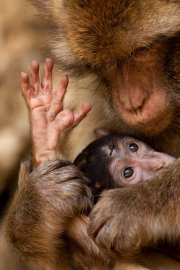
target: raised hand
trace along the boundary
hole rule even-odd
[[[44,66],[44,72],[42,82],[42,84],[39,78],[39,65],[36,61],[32,60],[31,66],[30,79],[27,73],[21,72],[22,89],[23,95],[27,104],[29,112],[31,128],[31,133],[33,145],[33,155],[34,165],[36,166],[48,160],[55,158],[56,149],[60,146],[62,134],[69,128],[74,127],[82,120],[91,109],[91,105],[88,103],[84,103],[78,111],[74,115],[70,109],[63,110],[63,106],[62,102],[68,85],[68,77],[64,76],[61,81],[57,90],[53,92],[52,89],[52,75],[53,63],[51,59],[46,59]]]

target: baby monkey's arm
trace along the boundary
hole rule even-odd
[[[44,72],[43,77],[41,82],[39,78],[39,64],[33,60],[31,64],[30,79],[29,75],[23,72],[21,74],[22,89],[23,95],[27,104],[29,112],[31,131],[31,136],[33,147],[33,164],[35,167],[48,160],[55,159],[56,157],[56,150],[61,144],[61,140],[63,132],[69,128],[76,126],[86,115],[91,109],[91,105],[88,103],[84,103],[81,107],[75,114],[70,110],[67,109],[63,110],[63,106],[62,102],[68,85],[68,76],[64,76],[61,81],[56,91],[52,91],[52,75],[53,63],[51,59],[46,59],[44,66]]]

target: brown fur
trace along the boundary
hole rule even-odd
[[[88,181],[76,167],[76,175],[82,176],[80,179],[72,180],[73,176],[73,172],[70,176],[66,169],[67,166],[70,172],[74,167],[69,161],[57,161],[41,166],[29,173],[29,161],[21,164],[19,187],[19,192],[15,196],[14,201],[9,210],[9,214],[7,226],[7,230],[11,237],[9,238],[11,243],[24,259],[28,260],[32,260],[36,262],[42,267],[51,266],[53,270],[56,268],[60,260],[61,264],[66,263],[68,255],[64,249],[66,248],[66,243],[64,243],[63,235],[69,223],[79,212],[89,213],[92,204],[91,201],[91,193],[86,185]],[[62,250],[61,256],[59,259],[59,248]],[[61,174],[62,178],[58,177],[60,170],[62,167]],[[74,195],[71,194],[70,189],[74,190]],[[48,199],[46,203],[43,203],[44,198]],[[62,211],[61,215],[59,212],[60,208]],[[24,196],[28,199],[24,201]],[[78,206],[81,204],[82,208]],[[25,176],[25,170],[27,171]]]
[[[107,241],[105,235],[101,238],[99,234],[96,240],[97,244],[103,247],[105,243],[105,256],[102,252],[89,236],[87,232],[89,224],[89,219],[88,215],[92,206],[92,199],[91,190],[87,187],[88,181],[79,170],[68,161],[55,160],[41,165],[32,171],[30,161],[21,164],[19,187],[8,213],[6,225],[7,236],[10,243],[25,260],[34,262],[44,269],[59,269],[96,270],[111,269],[136,270],[155,269],[159,270],[172,269],[180,269],[180,263],[158,252],[152,251],[145,252],[139,255],[137,251],[141,249],[139,245],[146,246],[152,241],[151,236],[155,234],[158,236],[154,240],[151,247],[158,246],[158,240],[163,239],[170,243],[174,242],[173,235],[177,236],[179,215],[176,222],[168,235],[164,234],[158,229],[164,224],[152,224],[152,217],[151,213],[146,212],[146,227],[139,232],[138,239],[142,239],[142,242],[134,238],[134,243],[130,242],[131,238],[124,238],[127,236],[133,235],[133,231],[138,231],[133,228],[129,231],[129,219],[119,214],[123,212],[118,210],[118,220],[122,219],[126,229],[123,234],[116,235],[119,231],[116,223],[111,225],[108,229],[112,232],[111,236],[114,243],[112,255],[111,252],[111,247],[106,245],[111,242]],[[109,195],[99,203],[100,210],[102,210],[105,223],[109,218],[108,205],[111,212],[111,194],[107,194]],[[137,221],[142,217],[137,214],[142,207],[141,197],[136,198],[136,195],[129,200],[129,204],[134,213]],[[110,192],[113,193],[113,208],[115,203],[117,207],[122,208],[125,216],[127,206],[123,196],[121,203],[119,200],[119,191],[115,189]],[[166,204],[166,208],[162,214],[162,222],[166,223],[170,219],[171,213],[171,208]],[[155,201],[156,195],[165,205],[166,195],[161,193],[154,195],[154,211],[161,211],[155,207],[158,203]],[[141,196],[152,197],[149,189],[140,184],[140,192]],[[90,226],[91,233],[96,234],[98,220],[98,216]],[[117,256],[119,250],[114,257],[116,239],[117,239],[117,250],[122,243],[122,253]],[[178,198],[173,196],[173,183],[167,193],[173,197],[178,206]],[[173,181],[178,181],[179,174],[175,180]],[[91,217],[95,212],[97,208],[91,214]],[[148,259],[150,255],[152,259]],[[134,257],[134,252],[137,253]],[[120,236],[120,243],[118,240]]]
[[[39,7],[42,17],[50,21],[54,35],[51,39],[58,66],[64,72],[68,72],[71,76],[71,81],[65,102],[65,106],[75,111],[83,101],[88,101],[93,104],[93,109],[89,116],[70,134],[64,144],[64,153],[68,159],[73,160],[81,150],[95,138],[93,132],[96,128],[105,127],[116,133],[127,133],[144,140],[157,150],[168,153],[176,157],[180,157],[180,83],[180,5],[178,0],[171,1],[159,0],[150,1],[146,0],[98,0],[58,0],[34,1]],[[67,269],[61,264],[62,260],[76,269],[121,269],[125,270],[150,269],[180,269],[178,262],[158,252],[144,253],[138,258],[140,252],[146,248],[156,249],[166,245],[170,251],[172,246],[178,253],[179,239],[179,225],[180,221],[179,200],[180,191],[179,182],[179,159],[157,177],[139,186],[121,190],[112,190],[103,194],[101,199],[94,208],[90,216],[90,223],[89,232],[95,241],[90,240],[86,234],[87,216],[92,206],[91,199],[91,193],[86,186],[87,181],[77,169],[71,165],[54,169],[55,164],[50,162],[36,169],[26,177],[22,177],[21,185],[10,208],[7,219],[7,233],[10,242],[25,259],[35,261],[46,268],[54,269],[58,268]],[[78,232],[72,233],[71,223],[78,227]],[[89,243],[82,242],[81,229]],[[78,251],[85,253],[84,258],[81,253],[78,258]],[[105,251],[106,258],[98,249]]]
[[[70,82],[69,91],[67,95],[65,105],[70,108],[76,110],[84,100],[92,103],[93,109],[88,118],[73,131],[72,135],[65,146],[67,157],[73,160],[84,147],[95,138],[93,134],[93,130],[98,127],[107,127],[115,132],[131,134],[144,140],[158,150],[163,151],[178,157],[179,153],[179,98],[177,94],[179,91],[179,72],[180,24],[179,20],[180,16],[179,4],[159,1],[152,3],[148,1],[131,1],[125,2],[113,1],[102,1],[97,5],[96,1],[92,1],[89,5],[87,0],[80,4],[76,1],[71,1],[64,5],[63,1],[55,2],[47,1],[46,6],[41,6],[42,13],[45,10],[47,16],[53,15],[52,24],[55,25],[53,42],[52,46],[56,57],[57,64],[63,72],[67,72],[72,75]],[[138,122],[131,124],[124,119],[122,114],[114,103],[115,95],[120,89],[124,97],[127,91],[122,89],[122,80],[121,75],[124,71],[127,64],[133,76],[137,77],[142,73],[143,78],[147,76],[147,81],[154,76],[155,88],[163,84],[162,93],[166,91],[165,102],[166,108],[162,108],[156,121],[148,123]],[[75,145],[74,140],[77,136],[79,143]],[[150,76],[143,72],[149,69]],[[123,101],[128,104],[128,97]],[[148,64],[147,57],[152,58]],[[131,94],[137,92],[135,88]],[[140,90],[139,96],[143,95]],[[136,58],[140,59],[139,64]],[[83,132],[85,136],[80,136]],[[133,81],[134,85],[138,82]],[[153,72],[151,69],[153,64]],[[99,100],[100,104],[96,101]]]

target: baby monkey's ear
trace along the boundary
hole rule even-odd
[[[110,135],[114,134],[110,131],[106,129],[102,128],[98,128],[94,130],[94,134],[95,134],[97,139],[99,139],[109,135]]]

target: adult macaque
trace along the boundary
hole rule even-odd
[[[43,19],[52,22],[52,32],[54,36],[50,38],[59,68],[71,76],[71,81],[65,102],[65,108],[69,108],[75,111],[85,101],[89,101],[93,108],[88,117],[74,129],[63,143],[67,159],[73,160],[87,145],[95,139],[93,131],[102,126],[115,133],[132,135],[145,142],[158,151],[164,152],[178,158],[180,154],[180,8],[179,0],[121,0],[96,0],[38,0],[33,2],[38,5]],[[159,258],[159,253],[144,255],[144,249],[155,248],[160,245],[162,248],[169,247],[171,254],[178,253],[180,233],[180,169],[180,160],[178,159],[156,174],[148,181],[121,189],[114,189],[104,192],[101,198],[91,211],[88,231],[94,242],[86,246],[86,256],[81,256],[82,261],[91,258],[84,268],[99,269],[98,262],[111,268],[102,258],[98,260],[92,254],[91,249],[95,242],[98,248],[104,251],[106,258],[115,258],[114,262],[119,269],[126,269],[122,264],[122,257],[129,261],[138,254],[142,255],[138,261],[140,266],[131,261],[131,269],[142,269],[142,264],[152,269],[180,269],[178,265],[173,266],[174,261],[166,262],[167,257]],[[83,176],[79,176],[79,169],[71,165],[61,167],[57,174],[62,176],[62,181],[45,185],[44,181],[57,172],[54,160],[38,167],[30,173],[17,193],[16,197],[9,211],[7,226],[11,240],[24,258],[34,260],[46,267],[59,264],[61,259],[72,262],[71,254],[75,252],[75,246],[80,255],[85,250],[81,247],[85,242],[80,240],[86,239],[78,234],[74,245],[70,245],[65,236],[64,232],[70,218],[79,222],[79,231],[84,228],[85,235],[87,224],[83,226],[84,219],[73,219],[79,213],[86,212],[83,205],[87,205],[86,200],[88,196],[83,193],[86,181]],[[78,189],[73,188],[72,179],[78,179]],[[66,200],[67,191],[71,200]],[[65,213],[69,213],[68,217],[64,217]],[[61,205],[61,211],[57,206]],[[117,266],[119,261],[121,265]]]
[[[53,62],[48,58],[45,63],[44,71],[43,86],[41,87],[39,76],[39,66],[37,62],[33,61],[31,67],[31,83],[28,75],[24,73],[21,74],[23,95],[24,95],[29,111],[33,149],[32,161],[22,163],[20,172],[19,183],[19,188],[16,194],[8,215],[7,224],[7,234],[10,242],[23,258],[30,259],[46,269],[120,269],[149,269],[142,266],[145,265],[151,266],[149,259],[146,259],[147,252],[144,251],[136,257],[132,257],[123,259],[123,257],[115,259],[104,255],[90,238],[87,233],[87,229],[89,222],[88,216],[93,206],[94,200],[90,181],[85,177],[81,171],[70,162],[65,160],[56,160],[56,154],[57,148],[61,147],[63,134],[69,128],[75,127],[85,116],[91,109],[90,103],[84,103],[75,115],[69,110],[63,110],[62,102],[68,82],[67,75],[63,78],[57,90],[53,93],[51,82]],[[179,269],[180,263],[159,253],[149,249],[148,252],[154,259],[153,267],[158,266],[161,270],[166,265]],[[118,136],[111,136],[105,138],[106,147],[108,139],[108,151],[112,159],[113,151],[113,146]],[[171,162],[173,158],[164,154],[157,153],[156,155],[163,156],[163,166]],[[147,150],[152,153],[149,147],[144,145],[144,152],[142,148],[140,153],[144,155]],[[170,252],[160,245],[156,247],[165,252]],[[172,255],[178,257],[177,251],[174,251]],[[129,139],[125,137],[126,144]],[[97,145],[98,141],[91,144]],[[104,145],[104,139],[100,140]],[[131,148],[136,146],[131,144]],[[108,183],[104,183],[108,188]],[[91,151],[91,145],[88,150]]]
[[[149,146],[143,142],[136,139],[132,137],[123,135],[106,135],[109,133],[105,130],[100,129],[96,131],[96,135],[98,132],[98,137],[103,137],[93,142],[84,149],[79,155],[73,163],[80,168],[88,179],[92,180],[90,184],[99,193],[106,189],[118,188],[119,187],[124,187],[135,184],[140,183],[149,179],[156,173],[163,168],[173,162],[176,159],[166,154],[158,152],[153,149]]]

